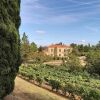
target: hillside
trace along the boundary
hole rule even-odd
[[[15,83],[15,88],[12,94],[6,97],[4,100],[69,100],[62,97],[50,92],[46,90],[36,86],[18,77],[17,76]]]

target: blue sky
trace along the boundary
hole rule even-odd
[[[33,41],[39,45],[47,45],[53,43],[62,42],[66,44],[73,43],[71,42],[78,43],[93,43],[91,44],[97,43],[100,39],[100,0],[21,0],[21,17],[22,21],[21,23],[20,30],[21,38],[24,31],[25,32],[26,32],[31,43]]]

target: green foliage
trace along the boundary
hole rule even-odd
[[[43,47],[41,45],[38,49],[39,52],[42,52],[43,51]]]
[[[48,56],[47,56],[42,52],[44,49],[44,48],[40,46],[38,49],[38,52],[33,52],[37,50],[37,47],[35,43],[33,43],[30,45],[27,41],[27,46],[23,48],[26,50],[24,54],[25,54],[24,57],[26,59],[32,59],[32,61],[31,66],[26,67],[22,66],[19,73],[30,80],[36,80],[40,87],[42,83],[46,83],[50,85],[51,86],[53,91],[56,90],[57,93],[60,89],[65,96],[67,92],[73,97],[74,97],[73,93],[74,94],[81,96],[84,100],[99,100],[100,96],[100,80],[99,80],[100,72],[100,43],[94,46],[90,46],[90,44],[86,45],[81,45],[71,44],[72,48],[73,47],[72,53],[65,58],[67,59],[62,59],[64,63],[63,64],[62,66],[58,68],[59,67],[54,66],[44,65],[42,63],[53,59]],[[84,56],[82,55],[86,56],[87,63],[86,68],[87,70],[81,66],[79,58],[79,56]],[[96,75],[94,76],[92,75],[96,74],[99,75],[98,78]],[[5,73],[5,70],[4,72],[1,73]],[[7,44],[6,45],[9,47]],[[5,26],[4,27],[5,29]],[[23,51],[24,53],[24,50]],[[34,63],[36,64],[33,64]]]
[[[29,77],[30,74],[33,78],[33,80],[35,80],[41,83],[41,81],[44,85],[45,82],[49,84],[52,88],[52,90],[57,90],[55,91],[62,90],[62,91],[65,96],[68,91],[71,94],[75,94],[79,95],[83,98],[85,99],[83,100],[100,100],[98,99],[100,96],[100,80],[98,79],[94,79],[94,77],[90,76],[90,74],[85,71],[86,72],[79,72],[75,73],[71,71],[70,73],[69,70],[64,66],[58,67],[60,68],[56,67],[53,67],[45,65],[37,64],[32,65],[34,66],[30,66],[26,67],[22,66],[20,68],[19,74],[20,74],[26,77]],[[38,80],[36,79],[39,78]],[[94,99],[91,99],[92,98]]]
[[[38,50],[37,46],[33,41],[30,46],[31,50],[35,52]]]
[[[33,63],[41,63],[46,62],[52,60],[52,57],[46,55],[42,52],[35,52],[34,54],[33,52],[32,60],[33,58]]]
[[[21,43],[22,41],[22,44],[29,44],[29,42],[28,37],[24,31],[23,35]]]
[[[76,55],[70,54],[69,54],[68,58],[65,64],[66,66],[69,70],[69,71],[73,71],[71,72],[76,71],[81,71],[82,67],[80,63],[79,59]]]
[[[89,89],[81,91],[82,95],[82,96],[84,99],[85,100],[99,100],[100,98],[100,91],[96,89],[92,90],[94,89],[90,89],[90,91],[87,90]]]
[[[88,53],[87,58],[87,63],[88,61],[87,66],[88,73],[89,71],[92,75],[93,73],[96,74],[100,75],[100,50],[97,50],[93,51],[92,49],[92,51]]]
[[[74,87],[72,83],[67,83],[66,85],[62,86],[62,90],[65,96],[67,91],[70,95],[71,94],[75,93],[74,89],[75,91],[75,85]]]
[[[55,80],[49,80],[49,84],[50,84],[52,88],[53,89],[51,90],[56,89],[57,92],[60,88],[61,87],[60,82],[59,82]]]
[[[24,64],[29,63],[27,64],[32,63],[43,63],[43,62],[51,60],[51,57],[50,57],[46,55],[42,52],[44,48],[43,47],[39,47],[43,49],[41,50],[38,49],[36,44],[34,42],[30,43],[29,42],[28,37],[25,32],[24,34],[23,32],[23,36],[21,40],[21,57],[22,61]]]
[[[41,79],[38,75],[36,78],[36,80],[39,84],[39,87],[41,85],[43,81],[42,78]]]
[[[21,58],[23,61],[23,63],[27,61],[29,58],[30,49],[28,37],[24,31],[23,36],[21,42]]]
[[[79,45],[72,43],[71,46],[73,48],[72,53],[75,55],[79,56],[83,56],[87,54],[92,48],[91,48],[90,44],[86,45],[81,44]]]
[[[12,92],[12,91],[14,87],[14,80],[16,76],[16,74],[18,71],[18,70],[20,63],[20,47],[19,30],[18,30],[20,23],[20,15],[19,17],[20,9],[20,0],[12,1],[14,0],[1,0],[0,3],[0,99],[3,98],[3,97],[11,92]]]
[[[98,50],[99,49],[100,51],[100,40],[96,45],[96,49]]]

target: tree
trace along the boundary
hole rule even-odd
[[[22,44],[29,44],[28,37],[24,31],[22,39]]]
[[[96,46],[97,49],[100,49],[100,41],[99,41]]]
[[[72,43],[72,44],[69,45],[72,47],[72,54],[76,55],[80,55],[80,52],[79,52],[77,44]]]
[[[84,48],[84,52],[89,52],[90,48],[91,49],[90,45],[85,45]]]
[[[68,54],[67,62],[65,64],[68,68],[70,72],[77,71],[81,71],[82,70],[82,66],[81,66],[79,58],[75,55],[74,54],[70,54],[69,56]]]
[[[2,100],[4,96],[5,96],[13,91],[14,85],[14,80],[18,71],[20,63],[20,44],[19,33],[19,29],[18,31],[20,24],[20,0],[1,0],[0,3],[0,100]]]
[[[28,60],[30,51],[30,47],[28,37],[24,31],[23,36],[21,42],[21,57],[24,63],[25,62]]]
[[[41,45],[38,49],[39,52],[42,52],[43,51],[43,47]]]
[[[77,44],[73,43],[69,45],[73,48],[77,48]]]
[[[33,41],[30,46],[31,50],[31,51],[36,52],[38,50],[37,46]]]
[[[92,75],[93,73],[96,74],[100,75],[100,50],[97,50],[93,51],[93,50],[90,52],[89,53],[87,56],[87,65],[88,73],[89,71]]]
[[[84,45],[82,44],[77,46],[79,47],[78,48],[79,52],[84,52]]]

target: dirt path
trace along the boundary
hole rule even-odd
[[[14,92],[11,94],[13,95],[7,96],[5,100],[69,100],[62,97],[48,91],[42,88],[36,86],[18,77],[17,76],[15,83],[16,83],[15,86]]]

